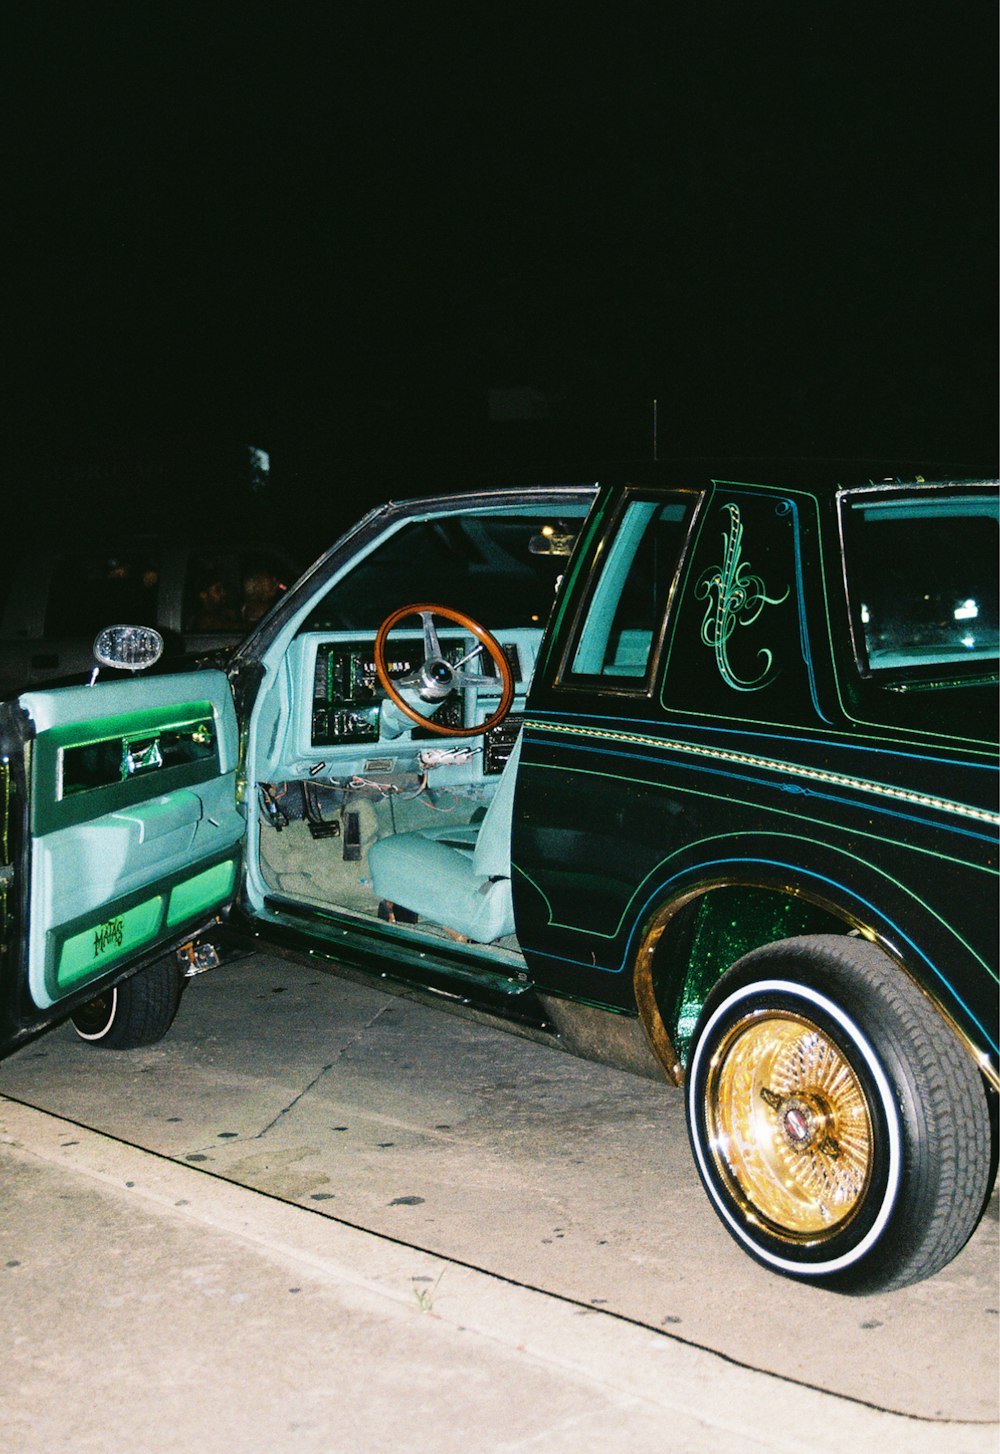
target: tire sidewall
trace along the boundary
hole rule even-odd
[[[119,986],[114,986],[108,993],[108,1010],[103,1022],[96,1030],[87,1030],[81,1027],[81,1019],[86,1023],[89,1004],[72,1016],[72,1022],[75,1033],[81,1039],[89,1043],[99,1043],[110,1038],[114,1030],[118,1013]]]
[[[108,1014],[97,1029],[88,1026],[90,1004],[71,1016],[76,1036],[97,1048],[113,1050],[129,1050],[156,1043],[167,1031],[174,1019],[184,981],[179,974],[172,956],[163,956],[142,968],[106,992],[109,1001]]]
[[[793,977],[772,959],[767,970],[731,971],[708,998],[699,1025],[687,1077],[688,1128],[698,1172],[714,1206],[732,1235],[752,1256],[773,1270],[800,1278],[835,1279],[860,1269],[882,1243],[900,1201],[905,1167],[905,1131],[890,1068],[882,1051],[874,1044],[848,994],[833,995],[797,966]],[[712,1055],[732,1026],[757,1009],[801,1014],[835,1042],[857,1077],[867,1101],[873,1134],[873,1165],[869,1185],[861,1205],[842,1230],[820,1243],[786,1241],[745,1217],[711,1151],[704,1097]]]

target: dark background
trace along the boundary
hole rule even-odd
[[[5,492],[32,531],[95,521],[189,529],[236,519],[322,547],[329,535],[380,499],[510,479],[594,478],[609,459],[650,457],[656,399],[659,456],[685,477],[738,473],[816,483],[888,474],[982,474],[996,471],[996,17],[991,3],[949,7],[623,3],[592,6],[418,3],[252,4],[79,1],[14,5],[4,13],[7,100]],[[268,451],[270,474],[251,478],[248,445]]]

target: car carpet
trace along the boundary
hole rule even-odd
[[[359,814],[361,857],[355,861],[344,860],[341,836],[313,838],[308,821],[292,820],[278,832],[265,822],[260,829],[260,867],[266,885],[283,896],[320,907],[335,907],[367,917],[377,917],[379,905],[371,886],[367,861],[368,849],[374,841],[393,832],[431,827],[464,826],[482,815],[483,805],[481,795],[434,794],[443,807],[422,797],[417,800],[372,803],[360,798],[351,798],[348,810]],[[488,948],[521,966],[523,961],[515,934],[497,941]],[[417,928],[422,935],[454,942],[447,927],[422,920]]]

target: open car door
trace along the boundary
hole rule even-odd
[[[201,671],[28,692],[0,709],[0,1054],[80,1006],[142,965],[196,933],[235,896],[245,825],[236,794],[237,722],[228,680],[222,672]]]

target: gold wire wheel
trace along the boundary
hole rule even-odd
[[[873,1126],[867,1100],[857,1076],[836,1043],[809,1019],[787,1012],[757,1011],[741,1019],[729,1030],[711,1060],[705,1090],[709,1137],[715,1161],[746,1216],[782,1239],[801,1243],[820,1242],[842,1230],[862,1204],[871,1179],[873,1160]]]

